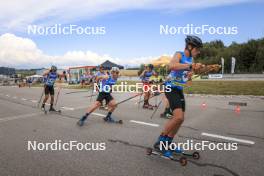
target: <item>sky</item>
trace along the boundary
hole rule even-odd
[[[18,0],[8,0],[0,3],[1,16],[0,19],[0,66],[20,68],[34,68],[49,67],[54,64],[62,68],[66,68],[70,66],[97,65],[108,59],[119,64],[132,67],[143,63],[147,63],[163,55],[172,55],[176,52],[184,49],[184,39],[187,34],[181,31],[178,33],[170,32],[166,34],[160,32],[160,26],[168,26],[172,31],[179,27],[184,27],[191,25],[198,27],[205,25],[212,27],[223,27],[227,29],[235,28],[236,32],[232,34],[209,34],[208,31],[203,34],[197,35],[205,42],[221,39],[227,47],[233,42],[242,43],[250,39],[255,39],[262,38],[264,33],[264,23],[261,21],[264,16],[264,12],[262,8],[264,3],[259,0],[203,0],[199,1],[193,0],[81,0],[58,0],[48,1],[26,0],[22,1]],[[99,32],[91,34],[83,34],[79,35],[75,33],[66,35],[62,34],[49,34],[45,35],[29,33],[28,29],[34,25],[42,29],[59,25],[63,27],[68,27],[71,25],[84,28],[89,27],[94,29],[99,28]]]

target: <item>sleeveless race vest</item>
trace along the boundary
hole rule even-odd
[[[153,74],[153,71],[149,71],[145,73],[146,74],[142,76],[141,79],[143,83],[148,83],[150,79],[150,78]]]
[[[45,84],[45,85],[50,86],[54,86],[54,84],[58,76],[56,72],[49,72],[47,76],[47,78]]]
[[[187,70],[172,70],[169,75],[168,74],[167,81],[165,83],[166,86],[170,86],[172,88],[177,88],[181,90],[183,90],[183,86],[187,83],[188,79],[187,74],[190,70],[186,69]],[[182,54],[181,55],[180,63],[183,64],[192,64],[192,57],[186,57],[184,54],[184,52],[176,52],[178,53]]]
[[[100,88],[102,92],[107,92],[107,93],[111,92],[111,89],[112,85],[115,85],[117,81],[117,79],[113,79],[111,74],[110,76],[109,74],[109,78],[105,80],[102,80],[100,84]]]

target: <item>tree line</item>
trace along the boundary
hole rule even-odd
[[[264,69],[264,38],[262,38],[257,40],[253,39],[252,39],[244,43],[239,44],[235,42],[234,42],[229,46],[225,46],[224,44],[221,40],[217,40],[205,43],[203,49],[202,47],[200,56],[196,59],[196,62],[200,62],[206,64],[217,64],[215,63],[221,64],[221,58],[223,57],[225,61],[225,65],[224,69],[225,73],[230,73],[231,69],[231,57],[235,57],[236,58],[236,62],[235,73],[263,73]]]

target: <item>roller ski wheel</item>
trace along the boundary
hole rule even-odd
[[[197,159],[196,160],[200,159],[200,155],[199,152],[194,152],[192,155],[193,159]]]
[[[146,105],[148,104],[144,105],[143,104],[143,109],[153,110],[155,108],[151,105]]]
[[[199,152],[187,153],[186,153],[183,151],[177,150],[179,151],[174,151],[174,153],[173,151],[174,155],[178,155],[182,154],[183,156],[190,157],[196,160],[200,159],[200,155]]]
[[[188,158],[182,157],[179,159],[179,161],[181,165],[182,166],[186,166],[188,162],[187,159]]]
[[[146,151],[146,155],[150,156],[151,155],[155,155],[165,159],[168,159],[175,162],[179,162],[181,166],[186,166],[188,162],[187,159],[188,158],[183,157],[182,156],[179,160],[174,157],[173,155],[169,156],[165,156],[164,153],[159,150],[156,150],[152,148],[147,148]]]
[[[146,154],[149,155],[151,155],[153,150],[152,148],[147,148],[146,150]]]
[[[112,118],[109,119],[109,118],[104,117],[103,120],[108,123],[112,123],[123,124],[123,121],[121,120],[116,120]]]

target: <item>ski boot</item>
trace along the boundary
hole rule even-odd
[[[47,114],[47,110],[45,108],[45,104],[42,104],[41,109],[45,114]]]
[[[84,125],[85,117],[83,116],[77,123],[77,125],[81,127],[82,126]]]
[[[171,118],[173,114],[171,113],[164,113],[166,112],[160,114],[161,119],[162,118],[166,118],[170,119]]]
[[[59,113],[60,115],[61,111],[62,110],[57,110],[52,107],[50,107],[49,112],[54,113]]]
[[[160,148],[161,143],[160,145],[161,142],[165,143],[167,140],[166,136],[159,136],[158,140],[154,143],[153,148],[158,152],[163,153],[164,151],[164,149],[162,148]]]
[[[110,116],[111,117],[105,117],[102,119],[106,122],[111,123],[117,123],[121,124],[124,122],[121,120],[116,120]]]

